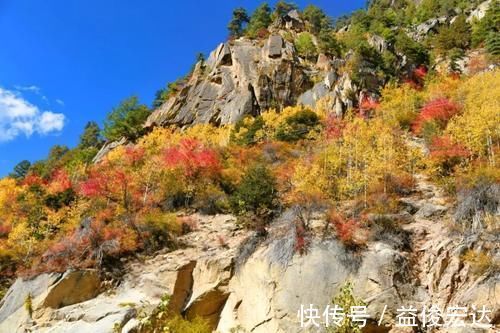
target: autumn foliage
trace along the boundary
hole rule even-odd
[[[416,68],[411,79],[419,85],[418,91],[406,85],[389,85],[382,90],[380,99],[365,98],[359,105],[363,118],[353,109],[339,118],[326,101],[311,109],[300,106],[268,111],[256,117],[247,117],[234,126],[196,125],[182,130],[174,128],[156,128],[133,143],[114,148],[97,164],[84,159],[69,160],[63,154],[41,169],[32,169],[22,178],[0,178],[0,271],[4,276],[17,272],[63,271],[69,267],[101,267],[117,258],[139,251],[150,253],[164,247],[175,247],[175,237],[198,229],[197,221],[189,217],[194,211],[204,214],[230,213],[238,216],[238,224],[263,232],[278,214],[288,210],[294,214],[295,252],[306,253],[313,227],[319,218],[325,221],[325,229],[349,248],[360,249],[365,242],[370,225],[365,218],[370,214],[394,214],[398,208],[399,198],[412,192],[415,186],[414,173],[424,172],[454,181],[461,177],[469,177],[478,165],[498,173],[500,140],[498,128],[499,72],[485,73],[476,77],[461,79],[442,77],[428,80],[426,68]],[[414,135],[424,137],[428,155],[411,145]]]
[[[440,98],[431,101],[425,104],[416,120],[415,121],[412,126],[412,130],[417,134],[421,134],[425,123],[433,122],[437,124],[440,128],[444,128],[449,120],[458,113],[460,109],[458,105],[446,98]]]
[[[217,154],[214,150],[207,147],[197,140],[193,139],[184,139],[177,145],[166,149],[164,153],[164,161],[166,166],[170,168],[179,168],[186,177],[194,177],[204,175],[208,176],[216,174],[220,171],[221,168],[219,159]]]

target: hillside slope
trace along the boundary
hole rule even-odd
[[[249,17],[243,9],[235,10],[228,41],[220,44],[207,59],[199,59],[189,74],[158,93],[153,111],[132,97],[113,110],[105,124],[104,141],[96,124],[87,128],[78,147],[70,150],[56,145],[48,158],[0,180],[0,268],[3,297],[0,303],[0,332],[86,333],[233,332],[497,332],[500,324],[500,93],[498,1],[439,1],[375,0],[367,8],[333,23],[318,7],[310,6],[301,11],[282,1],[273,11],[264,3]],[[367,306],[366,324],[345,317],[340,327],[326,327],[323,309],[336,305],[346,308]],[[300,319],[300,310],[313,304],[319,311],[318,326]],[[412,327],[401,326],[401,313],[419,311]],[[464,324],[459,326],[450,312],[463,310],[467,311]],[[434,305],[432,319],[421,314]]]

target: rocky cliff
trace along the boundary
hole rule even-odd
[[[279,109],[299,103],[312,106],[320,99],[329,95],[334,108],[340,114],[353,104],[352,91],[356,94],[357,88],[352,84],[348,74],[338,75],[341,66],[345,61],[320,54],[317,63],[312,63],[300,57],[291,41],[299,33],[304,31],[304,23],[296,11],[292,12],[276,21],[270,28],[270,36],[264,40],[254,40],[244,37],[220,44],[209,56],[206,61],[199,62],[179,91],[151,115],[146,123],[146,127],[171,124],[186,125],[202,123],[223,124],[235,123],[246,115],[257,115],[269,109]],[[320,83],[313,83],[319,79]]]

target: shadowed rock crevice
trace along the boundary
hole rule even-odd
[[[169,305],[169,310],[175,313],[181,313],[185,306],[191,296],[194,281],[193,280],[193,271],[196,265],[196,261],[192,261],[187,264],[179,268],[172,295],[171,294]]]

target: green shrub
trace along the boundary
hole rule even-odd
[[[240,183],[237,187],[231,199],[231,203],[233,208],[237,214],[253,213],[259,215],[262,210],[273,210],[276,206],[277,193],[276,186],[276,180],[269,170],[263,165],[256,165],[249,168],[245,173]]]
[[[354,306],[365,306],[364,302],[360,299],[358,299],[354,296],[352,283],[347,282],[340,290],[338,295],[332,299],[332,304],[337,305],[343,309],[349,309]],[[354,323],[351,318],[346,316],[342,322],[342,325],[338,327],[330,327],[326,329],[330,333],[361,333],[361,329],[358,324]]]
[[[470,267],[473,274],[477,276],[481,276],[491,269],[494,270],[494,263],[492,258],[490,254],[479,251],[469,250],[462,256],[462,260],[467,263]]]
[[[26,311],[27,311],[30,318],[31,318],[33,313],[32,296],[29,292],[25,298],[24,303],[24,307]]]
[[[395,39],[395,47],[397,51],[407,56],[409,62],[416,65],[423,65],[429,63],[429,56],[427,51],[425,47],[420,43],[415,41],[409,37],[404,32],[400,32]]]
[[[300,34],[299,35],[295,41],[295,46],[298,53],[298,54],[306,59],[311,59],[317,56],[318,55],[318,51],[315,44],[314,44],[312,35],[310,33],[304,32]]]
[[[321,31],[318,37],[318,48],[321,53],[323,53],[327,55],[336,56],[340,56],[341,50],[340,44],[339,43],[335,37],[334,34],[333,30],[324,30],[322,31]]]
[[[303,16],[308,23],[310,27],[310,31],[315,34],[317,34],[321,31],[327,29],[331,29],[332,25],[331,19],[318,7],[314,5],[308,5],[303,12]]]
[[[190,321],[179,316],[177,316],[167,321],[167,322],[163,327],[163,332],[168,333],[210,333],[213,331],[207,321],[199,317],[195,318]]]
[[[209,324],[205,319],[198,317],[191,320],[188,320],[176,314],[172,314],[169,307],[170,301],[170,295],[164,295],[161,300],[160,304],[156,308],[151,315],[146,317],[141,320],[141,325],[138,331],[141,333],[155,333],[159,332],[168,333],[211,333],[212,329]]]
[[[440,54],[448,55],[451,51],[456,49],[460,50],[464,50],[470,45],[471,39],[471,27],[466,21],[465,15],[459,15],[453,23],[449,26],[443,26],[434,37],[432,43],[437,50]]]

